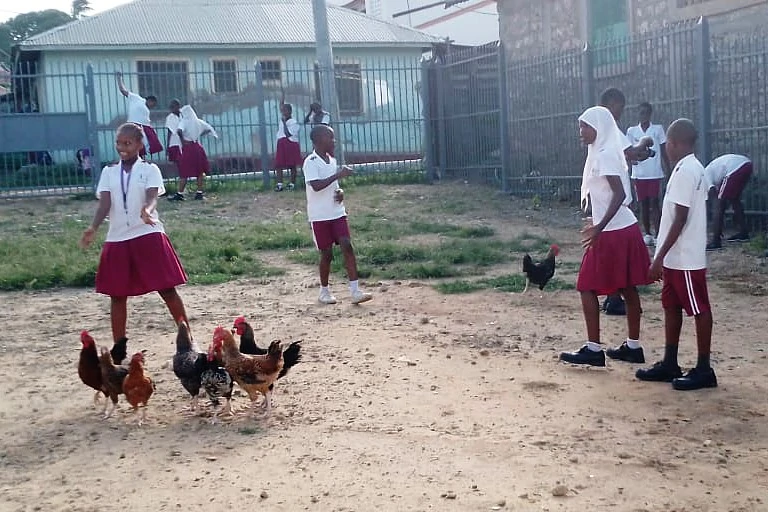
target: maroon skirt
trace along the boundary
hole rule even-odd
[[[284,169],[296,167],[301,167],[303,161],[299,143],[291,141],[288,138],[284,137],[279,139],[278,138],[274,163],[275,169]]]
[[[174,162],[179,162],[181,155],[181,148],[178,146],[172,146],[167,149],[167,157],[169,161]]]
[[[181,155],[178,164],[180,178],[197,178],[210,171],[210,165],[205,151],[201,144],[197,142],[185,142],[181,150]]]
[[[141,125],[148,142],[149,148],[149,154],[153,155],[162,152],[163,147],[156,132],[152,126],[145,125]],[[146,154],[146,148],[142,148],[140,151],[140,156],[143,158]]]
[[[187,282],[187,276],[169,239],[164,233],[152,233],[135,238],[118,242],[106,242],[103,247],[96,276],[96,292],[115,297],[140,296],[150,292],[170,289]]]
[[[596,245],[585,251],[577,280],[577,291],[593,291],[598,295],[611,295],[622,289],[650,284],[649,276],[650,258],[648,249],[644,243],[639,224],[635,224],[619,230],[602,232],[598,238]]]

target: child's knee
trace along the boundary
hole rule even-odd
[[[171,288],[169,289],[161,290],[158,292],[160,295],[164,300],[168,300],[174,298],[178,296],[177,292],[175,288]]]
[[[333,251],[332,247],[330,248],[320,250],[321,260],[329,262],[333,260]]]
[[[351,252],[353,249],[351,241],[349,238],[343,238],[339,240],[339,245],[343,252]]]

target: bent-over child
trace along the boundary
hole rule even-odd
[[[127,122],[135,124],[141,127],[143,134],[141,150],[139,156],[143,159],[147,154],[152,155],[162,152],[163,147],[155,130],[151,125],[150,110],[157,105],[157,98],[153,95],[149,95],[145,98],[137,94],[130,92],[124,85],[122,72],[116,72],[116,75],[119,91],[128,100],[127,118]]]
[[[218,136],[211,126],[206,122],[198,118],[193,108],[189,104],[180,108],[181,118],[177,128],[177,135],[182,144],[180,158],[178,163],[179,173],[179,182],[178,191],[168,199],[176,202],[185,200],[184,192],[188,180],[192,178],[196,180],[197,189],[194,200],[204,200],[204,183],[205,175],[210,169],[209,160],[200,140],[203,136],[210,133],[217,138]]]
[[[736,154],[726,154],[715,159],[706,166],[705,171],[710,187],[710,196],[714,209],[713,218],[714,222],[712,239],[707,246],[707,250],[716,250],[722,248],[722,243],[724,216],[729,203],[733,206],[733,220],[739,232],[727,239],[728,242],[744,242],[749,240],[749,230],[746,222],[741,196],[753,173],[753,165],[750,159],[745,156]]]

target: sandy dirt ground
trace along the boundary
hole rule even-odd
[[[288,273],[266,283],[244,280],[223,285],[183,288],[194,335],[206,346],[213,328],[243,314],[255,325],[259,341],[304,339],[305,359],[277,386],[271,418],[240,417],[211,426],[207,417],[189,418],[178,413],[189,399],[167,365],[174,352],[175,331],[159,297],[148,296],[130,302],[129,350],[146,349],[147,368],[159,387],[148,408],[148,422],[140,428],[129,423],[130,413],[124,401],[113,418],[103,421],[76,373],[80,329],[90,329],[99,343],[109,339],[108,300],[87,289],[0,294],[0,511],[226,510],[315,511],[509,511],[748,512],[768,511],[768,362],[766,278],[758,259],[735,249],[713,256],[711,292],[716,322],[713,359],[720,382],[719,389],[685,394],[633,379],[636,366],[610,362],[606,369],[575,368],[557,362],[558,351],[577,348],[583,340],[583,323],[576,291],[515,294],[487,291],[464,295],[441,295],[425,281],[367,281],[376,299],[362,306],[317,304],[315,269],[286,262],[276,253],[269,263],[283,265]],[[575,214],[569,210],[526,213],[512,200],[508,207],[481,220],[500,230],[529,229],[560,241],[566,261],[579,261]],[[661,309],[657,291],[644,297],[643,336],[649,363],[660,357],[663,343]],[[688,366],[696,359],[691,321],[685,324],[680,360]],[[620,341],[624,333],[624,318],[602,318],[606,340]],[[345,283],[335,277],[335,294],[346,300]],[[247,398],[236,393],[235,404],[244,408]],[[435,188],[416,187],[419,194],[437,193]],[[551,215],[571,219],[552,226]],[[506,270],[520,269],[515,259]]]

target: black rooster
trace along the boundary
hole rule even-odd
[[[523,259],[523,271],[526,275],[526,285],[523,293],[527,292],[528,288],[531,283],[538,286],[542,291],[555,274],[555,258],[559,253],[559,246],[552,244],[545,259],[538,263],[534,263],[530,255],[526,254]]]
[[[233,329],[240,337],[240,342],[239,349],[241,353],[252,355],[264,355],[268,353],[268,350],[260,347],[256,344],[254,330],[244,317],[242,316],[235,319]],[[282,369],[277,378],[278,380],[285,376],[291,368],[301,361],[301,346],[302,340],[291,342],[283,353],[283,358],[284,364]],[[273,386],[269,388],[272,390]]]

